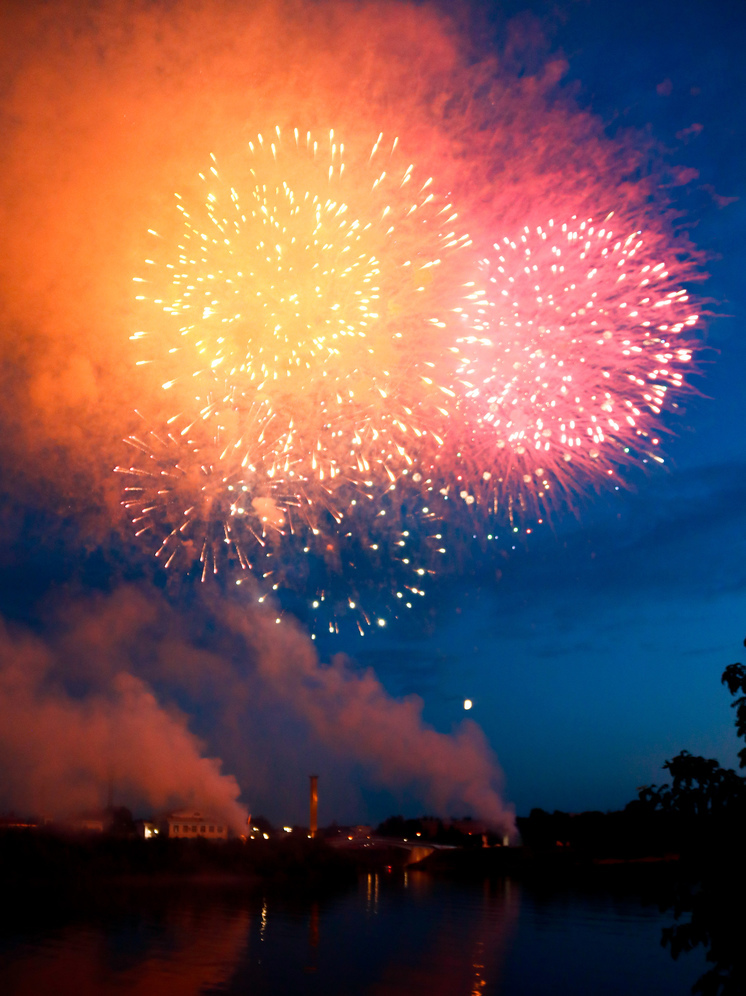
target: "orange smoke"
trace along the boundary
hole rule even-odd
[[[188,613],[180,613],[156,592],[123,587],[112,594],[71,605],[63,599],[43,641],[20,632],[2,634],[0,678],[0,805],[56,812],[100,804],[110,778],[121,801],[153,808],[189,804],[228,816],[236,826],[246,817],[236,800],[240,788],[253,805],[287,806],[280,818],[306,818],[307,765],[316,763],[323,772],[327,811],[345,795],[347,807],[359,806],[358,782],[405,794],[443,815],[469,812],[511,833],[513,812],[500,798],[502,774],[484,735],[474,722],[464,721],[449,734],[437,732],[422,720],[422,701],[414,695],[400,701],[389,695],[371,671],[360,673],[340,656],[327,665],[319,660],[310,638],[291,624],[275,625],[273,614],[247,613],[238,601],[194,601]],[[220,762],[207,757],[202,738],[235,776],[221,773]]]
[[[463,229],[486,243],[497,220],[505,231],[521,221],[527,204],[548,203],[554,215],[642,208],[653,185],[630,177],[643,158],[630,147],[606,141],[599,122],[576,108],[561,92],[562,63],[549,61],[534,74],[512,75],[497,56],[476,52],[452,22],[436,9],[418,4],[380,2],[357,5],[339,2],[188,3],[165,7],[134,1],[104,5],[62,2],[3,5],[0,56],[5,70],[0,215],[5,239],[0,274],[0,318],[10,391],[1,407],[14,455],[79,502],[93,493],[113,511],[117,489],[107,475],[121,457],[120,442],[143,395],[154,397],[160,384],[145,382],[129,337],[138,324],[131,281],[147,254],[147,228],[172,205],[174,191],[188,191],[210,151],[230,162],[256,133],[278,124],[284,128],[299,124],[319,132],[335,127],[352,144],[365,145],[372,131],[400,136],[403,149],[458,202]],[[81,478],[74,479],[60,453],[72,455]]]
[[[163,709],[146,682],[123,670],[101,677],[97,688],[85,694],[71,690],[65,682],[64,648],[3,629],[0,635],[2,654],[0,680],[0,805],[9,805],[23,812],[59,816],[105,805],[108,785],[112,785],[117,800],[158,812],[175,806],[196,805],[227,820],[238,832],[245,826],[246,812],[236,801],[241,791],[233,777],[220,773],[220,761],[202,756],[203,746],[188,730],[186,720],[175,708]],[[78,651],[86,642],[81,632],[74,639]],[[89,663],[94,667],[102,663],[94,657]]]

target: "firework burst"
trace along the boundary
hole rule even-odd
[[[457,362],[458,389],[452,425],[457,427],[437,461],[443,475],[452,477],[440,493],[495,510],[502,504],[511,516],[517,509],[536,515],[551,509],[588,484],[613,475],[618,466],[639,460],[663,462],[659,452],[660,416],[672,392],[681,391],[693,348],[688,334],[698,318],[679,283],[682,267],[675,259],[668,265],[640,231],[619,234],[610,215],[601,224],[590,219],[525,228],[515,239],[504,237],[494,245],[495,254],[482,262],[487,288],[482,306],[485,334],[464,336]]]
[[[203,175],[204,199],[192,206],[177,196],[182,222],[175,244],[153,232],[153,251],[138,282],[145,311],[142,327],[134,336],[143,343],[143,362],[163,370],[162,389],[173,394],[175,411],[193,410],[205,418],[262,404],[275,432],[275,462],[310,487],[316,482],[327,492],[348,481],[365,490],[371,477],[384,474],[392,484],[414,461],[410,451],[426,437],[439,446],[450,388],[441,381],[449,350],[466,329],[474,288],[468,277],[468,235],[457,231],[457,216],[451,203],[434,193],[432,178],[417,178],[417,170],[400,157],[397,140],[384,142],[382,135],[361,155],[351,154],[332,132],[321,145],[308,133],[293,132],[286,142],[278,127],[270,138],[250,142],[244,176],[232,186],[223,180],[215,160]]]
[[[153,249],[137,282],[144,320],[135,336],[174,410],[164,430],[134,435],[124,502],[139,532],[153,536],[163,563],[188,570],[198,562],[202,578],[233,562],[260,602],[271,592],[295,591],[311,624],[336,631],[346,615],[362,629],[413,606],[430,574],[462,561],[457,552],[492,537],[497,523],[542,519],[586,485],[614,476],[620,464],[657,459],[661,414],[692,358],[688,331],[698,321],[680,284],[684,265],[664,262],[656,238],[617,230],[612,218],[551,222],[496,241],[493,253],[480,259],[448,203],[381,136],[362,155],[349,152],[331,131],[323,143],[295,130],[287,142],[277,127],[271,138],[249,143],[246,168],[232,185],[223,179],[214,156],[199,198],[177,197],[180,222],[168,237],[152,230]],[[381,612],[365,609],[365,588],[391,593]]]

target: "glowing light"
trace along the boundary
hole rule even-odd
[[[139,535],[152,537],[156,555],[165,566],[215,575],[229,564],[254,576],[248,593],[260,603],[285,588],[300,593],[311,620],[338,634],[340,615],[351,616],[361,633],[411,607],[431,575],[458,563],[450,554],[497,537],[495,521],[507,518],[512,534],[533,532],[521,519],[539,521],[589,483],[615,479],[620,464],[660,461],[660,418],[692,360],[691,329],[699,319],[680,284],[685,267],[674,257],[664,260],[655,237],[588,218],[534,225],[498,239],[487,257],[475,249],[436,182],[404,159],[397,140],[379,135],[372,147],[350,148],[331,131],[325,138],[276,128],[250,142],[245,160],[221,165],[215,156],[200,176],[199,192],[176,194],[178,223],[163,218],[135,284],[140,326],[132,333],[142,366],[156,375],[159,407],[168,407],[167,424],[128,437],[133,459],[117,469],[127,477],[123,502]],[[368,611],[357,575],[389,588],[392,603]]]
[[[682,268],[675,259],[660,263],[657,245],[640,232],[616,231],[611,217],[601,222],[572,218],[568,223],[526,227],[512,238],[504,237],[494,243],[494,255],[481,262],[490,293],[484,300],[484,333],[462,337],[457,358],[457,379],[461,390],[455,402],[451,448],[457,449],[466,486],[451,482],[447,494],[460,497],[466,504],[524,504],[534,516],[623,464],[657,458],[659,417],[673,389],[681,389],[683,373],[693,357],[689,331],[698,319],[676,277]]]
[[[124,501],[139,535],[152,537],[164,565],[185,570],[198,563],[203,579],[231,563],[278,588],[300,572],[289,564],[301,551],[316,564],[360,563],[364,559],[354,534],[364,523],[371,538],[366,561],[374,566],[396,542],[395,563],[424,577],[423,552],[411,552],[398,523],[402,497],[422,452],[439,448],[449,416],[442,399],[450,395],[450,349],[470,325],[469,310],[475,299],[469,235],[459,230],[456,210],[399,150],[397,140],[379,135],[371,147],[351,149],[332,133],[324,139],[297,130],[287,136],[277,128],[249,143],[248,157],[223,169],[215,157],[200,175],[201,192],[176,194],[176,218],[149,230],[153,236],[141,274],[135,276],[140,325],[131,335],[142,355],[137,362],[157,372],[163,399],[173,413],[165,425],[129,438],[134,459],[117,470],[129,476]],[[371,622],[355,596],[347,606],[367,626]],[[315,584],[317,596],[329,589],[328,579]],[[372,523],[373,509],[387,520]]]
[[[181,223],[171,239],[156,237],[138,284],[142,326],[134,335],[145,354],[141,361],[163,369],[162,384],[178,409],[215,427],[222,450],[295,480],[298,488],[327,503],[344,486],[368,494],[378,481],[390,486],[413,464],[412,447],[440,424],[447,352],[467,324],[466,307],[475,296],[465,284],[471,264],[468,235],[459,232],[456,212],[402,156],[393,140],[379,136],[373,148],[353,151],[331,135],[323,141],[297,131],[286,140],[278,127],[271,138],[249,143],[249,156],[225,177],[214,156],[210,168],[202,173],[202,199],[176,195]],[[243,437],[246,409],[263,430],[253,440]]]
[[[463,708],[468,711],[472,708],[473,704],[472,700],[468,698],[464,700],[463,704]]]

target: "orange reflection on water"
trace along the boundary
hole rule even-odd
[[[107,942],[105,929],[79,924],[61,930],[55,940],[45,946],[42,952],[35,946],[3,968],[3,992],[7,994],[54,994],[58,996],[101,996],[102,992],[120,991],[128,996],[193,996],[229,981],[246,946],[251,916],[247,910],[226,911],[214,907],[208,918],[190,903],[188,908],[170,907],[168,914],[158,926],[149,950],[124,953],[113,949]],[[129,966],[115,964],[126,960],[137,962]]]

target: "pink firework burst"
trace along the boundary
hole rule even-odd
[[[655,240],[638,231],[618,231],[611,214],[602,221],[571,219],[566,223],[550,221],[496,241],[492,257],[483,261],[487,290],[483,295],[481,331],[462,338],[457,358],[457,415],[448,445],[457,452],[455,463],[463,471],[446,488],[469,503],[506,502],[537,512],[602,477],[613,476],[618,465],[648,459],[663,462],[658,452],[661,413],[684,384],[684,372],[692,358],[691,328],[698,322],[687,293],[680,285],[687,268],[670,249],[665,260]],[[441,465],[451,465],[452,453]]]

